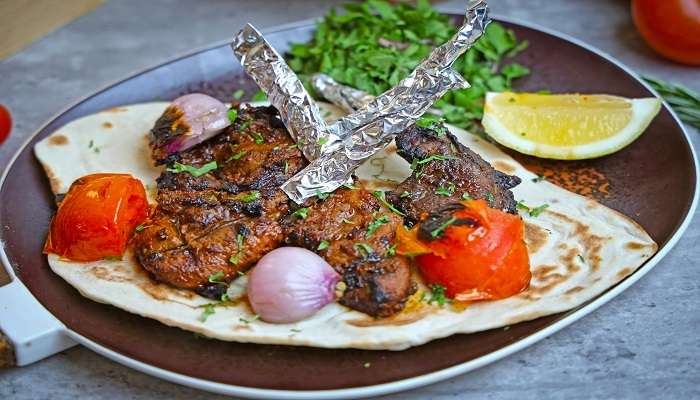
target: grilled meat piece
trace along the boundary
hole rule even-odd
[[[510,189],[520,184],[520,178],[497,171],[477,154],[459,142],[447,129],[437,126],[433,129],[418,126],[414,126],[399,134],[396,139],[399,155],[412,164],[413,173],[392,192],[387,195],[387,199],[401,211],[406,214],[406,223],[413,224],[426,218],[428,214],[460,200],[467,196],[476,199],[486,199],[490,207],[516,214],[516,203]]]
[[[153,211],[143,230],[134,235],[135,253],[142,266],[158,280],[180,288],[195,289],[203,293],[211,292],[209,276],[223,271],[222,280],[231,280],[254,265],[263,255],[280,245],[285,235],[278,220],[289,213],[288,197],[278,188],[282,183],[305,166],[306,162],[285,129],[275,109],[271,107],[260,107],[240,111],[238,119],[226,131],[211,139],[184,152],[173,155],[170,161],[197,168],[216,160],[218,168],[199,177],[186,172],[164,171],[158,179],[157,207]]]
[[[408,297],[415,292],[415,286],[411,279],[410,265],[405,257],[394,255],[393,245],[396,228],[401,224],[401,218],[384,208],[371,193],[361,188],[355,189],[340,188],[324,199],[311,199],[304,219],[290,215],[284,222],[287,233],[286,244],[303,247],[319,253],[342,277],[348,287],[339,303],[376,317],[385,317],[402,310]]]

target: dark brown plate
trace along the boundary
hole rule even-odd
[[[664,107],[641,138],[622,151],[600,159],[573,163],[543,163],[530,158],[520,158],[527,166],[551,173],[566,168],[575,179],[553,179],[566,186],[593,196],[606,205],[622,212],[640,223],[660,245],[659,253],[619,285],[578,309],[515,325],[508,330],[498,329],[470,335],[456,335],[400,352],[380,351],[338,350],[230,343],[196,338],[193,334],[86,299],[50,270],[41,251],[54,206],[47,179],[32,152],[34,144],[71,120],[114,106],[173,98],[186,92],[201,91],[227,100],[235,89],[242,88],[252,95],[258,88],[244,75],[227,44],[219,44],[142,72],[107,88],[79,102],[46,124],[19,153],[7,172],[0,194],[0,239],[4,242],[7,256],[17,275],[39,301],[64,324],[75,339],[118,361],[161,377],[205,389],[244,396],[342,398],[392,392],[438,381],[486,364],[522,348],[567,325],[606,302],[637,280],[665,255],[681,234],[694,203],[696,188],[696,163],[686,134],[668,108]],[[629,97],[646,97],[655,95],[624,67],[589,48],[543,31],[513,23],[503,22],[531,44],[528,50],[518,56],[517,61],[529,67],[534,73],[518,82],[518,90],[546,89],[557,92],[609,93]],[[267,34],[268,38],[277,49],[284,51],[290,41],[299,42],[310,38],[312,25],[308,23]]]

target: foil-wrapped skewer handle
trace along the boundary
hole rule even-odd
[[[483,33],[490,20],[488,16],[488,7],[485,0],[470,0],[468,4],[464,23],[450,40],[432,51],[430,55],[407,77],[402,80],[397,86],[378,96],[354,113],[340,119],[328,127],[329,134],[342,139],[342,143],[329,146],[319,159],[313,161],[304,169],[287,181],[282,187],[292,200],[299,203],[319,192],[330,192],[347,182],[354,170],[365,160],[388,145],[396,134],[404,130],[414,123],[441,97],[449,90],[470,86],[452,67],[457,58],[473,45]]]
[[[320,94],[327,100],[336,105],[348,113],[352,113],[370,103],[375,97],[363,91],[344,85],[340,84],[327,75],[322,73],[315,73],[310,80],[316,92]]]
[[[329,133],[317,105],[308,93],[297,76],[257,29],[248,23],[235,37],[231,45],[234,53],[241,63],[245,71],[254,80],[267,96],[271,104],[279,111],[281,119],[305,156],[310,161],[318,158],[324,151],[324,147],[337,146],[340,142],[339,138]]]

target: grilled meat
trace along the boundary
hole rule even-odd
[[[285,235],[278,220],[289,212],[289,198],[278,188],[282,183],[305,166],[306,162],[285,129],[273,107],[260,107],[242,111],[235,123],[224,132],[208,141],[176,155],[170,161],[197,168],[213,161],[217,162],[218,168],[200,176],[185,172],[164,171],[158,179],[158,204],[142,232],[137,232],[134,238],[135,253],[142,266],[158,280],[180,288],[193,289],[208,294],[211,290],[208,276],[223,272],[222,280],[230,280],[251,267],[265,254],[280,245]]]
[[[340,188],[324,199],[311,200],[311,204],[307,208],[305,218],[290,216],[284,221],[287,234],[286,243],[316,251],[342,276],[347,288],[339,303],[373,316],[383,317],[391,315],[403,309],[405,301],[416,290],[411,279],[410,265],[405,257],[395,255],[393,244],[396,229],[401,223],[401,218],[384,208],[371,193],[361,188],[354,189]]]
[[[414,126],[397,135],[396,140],[399,155],[412,164],[413,174],[400,184],[395,191],[387,195],[387,199],[398,209],[406,214],[406,222],[412,224],[425,219],[428,214],[469,196],[474,199],[486,199],[491,207],[516,214],[516,204],[511,189],[520,183],[520,178],[499,172],[477,154],[462,144],[446,129],[440,126],[429,128]]]

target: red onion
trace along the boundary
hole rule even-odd
[[[176,98],[158,120],[151,132],[155,158],[159,160],[165,159],[168,155],[188,149],[214,136],[232,123],[227,116],[228,108],[222,102],[210,96],[198,93],[193,93]]]
[[[255,267],[249,275],[248,290],[248,297],[253,309],[264,321],[276,323],[286,323],[298,321],[308,317],[336,299],[336,285],[340,282],[340,277],[326,261],[311,251],[296,247],[281,247],[270,252],[260,259]]]

